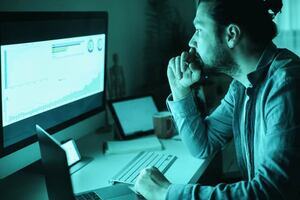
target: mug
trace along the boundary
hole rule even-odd
[[[174,129],[172,118],[172,114],[168,111],[161,111],[163,112],[158,112],[153,115],[153,121],[154,131],[155,135],[159,138],[169,138],[173,135]]]

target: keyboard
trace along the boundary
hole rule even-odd
[[[164,174],[171,166],[175,161],[177,158],[176,156],[168,154],[164,154],[157,152],[148,152],[144,151],[139,153],[133,159],[129,161],[129,163],[114,176],[110,181],[110,183],[114,184],[115,183],[124,183],[132,185],[134,184],[141,170],[148,167],[152,167],[153,166],[157,168]]]
[[[82,194],[76,196],[75,199],[78,200],[101,200],[101,198],[94,192],[90,192]]]

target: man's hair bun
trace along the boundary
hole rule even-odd
[[[271,16],[273,19],[280,11],[281,13],[281,10],[283,6],[282,0],[263,0],[264,6],[265,8]]]

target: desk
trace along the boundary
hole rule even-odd
[[[93,158],[93,161],[75,173],[71,176],[74,192],[78,193],[109,185],[108,180],[116,173],[132,158],[136,155],[136,153],[109,155],[104,155],[102,149],[103,141],[112,140],[112,134],[110,133],[98,134],[94,133],[81,138],[77,143],[79,150],[83,156],[88,156]],[[212,159],[213,158],[205,159],[205,160],[193,158],[189,153],[181,141],[174,140],[168,139],[170,140],[161,140],[165,150],[159,152],[176,155],[178,158],[166,173],[166,177],[173,183],[180,183],[184,184],[189,183],[195,183],[203,173]],[[41,174],[20,171],[0,181],[0,200],[41,200],[48,199],[46,189],[44,176]]]

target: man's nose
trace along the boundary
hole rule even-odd
[[[197,47],[195,37],[195,35],[193,35],[189,42],[189,46],[192,48],[196,48]]]

